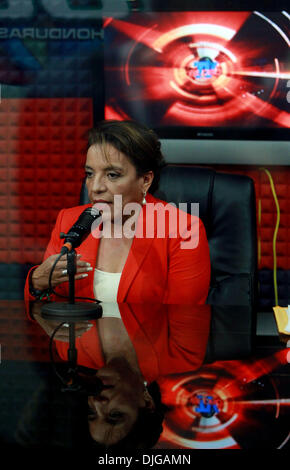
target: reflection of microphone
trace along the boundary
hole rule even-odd
[[[73,249],[79,247],[88,235],[91,229],[92,224],[96,219],[100,218],[99,223],[101,222],[101,213],[92,207],[88,207],[81,214],[78,219],[75,223],[70,229],[67,234],[61,233],[60,237],[65,239],[65,242],[61,250],[61,254],[63,255],[67,253]]]

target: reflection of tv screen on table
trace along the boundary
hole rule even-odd
[[[290,97],[289,15],[286,11],[276,12],[263,12],[259,10],[242,12],[233,11],[159,12],[137,12],[121,19],[104,19],[105,43],[105,119],[135,119],[155,129],[161,138],[172,139],[240,139],[289,140],[290,119],[289,115]]]

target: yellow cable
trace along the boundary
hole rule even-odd
[[[261,199],[259,196],[258,203],[258,224],[259,228],[258,239],[258,266],[260,266],[261,260]]]
[[[279,305],[278,300],[277,276],[277,262],[276,245],[277,237],[280,221],[280,209],[278,200],[275,189],[274,183],[271,174],[268,170],[264,168],[260,168],[260,170],[265,171],[269,179],[272,192],[276,207],[277,214],[275,230],[274,229],[273,242],[273,275],[274,289],[275,301],[277,307]]]
[[[261,199],[259,196],[258,203],[258,228],[259,226],[258,233],[258,269],[259,269],[261,262]],[[260,282],[258,279],[258,292],[260,292]]]

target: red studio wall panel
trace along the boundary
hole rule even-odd
[[[85,160],[87,131],[93,124],[92,100],[88,98],[51,98],[49,99],[10,99],[2,100],[0,110],[0,263],[38,263],[41,259],[58,212],[62,208],[78,205],[81,186],[84,174],[83,167]]]

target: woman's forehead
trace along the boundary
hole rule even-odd
[[[95,144],[90,146],[87,153],[87,157],[86,164],[91,166],[91,164],[98,165],[102,165],[105,169],[108,165],[116,165],[120,167],[126,167],[130,166],[130,162],[127,156],[123,153],[114,147],[110,144],[104,144],[106,145],[99,144]]]

